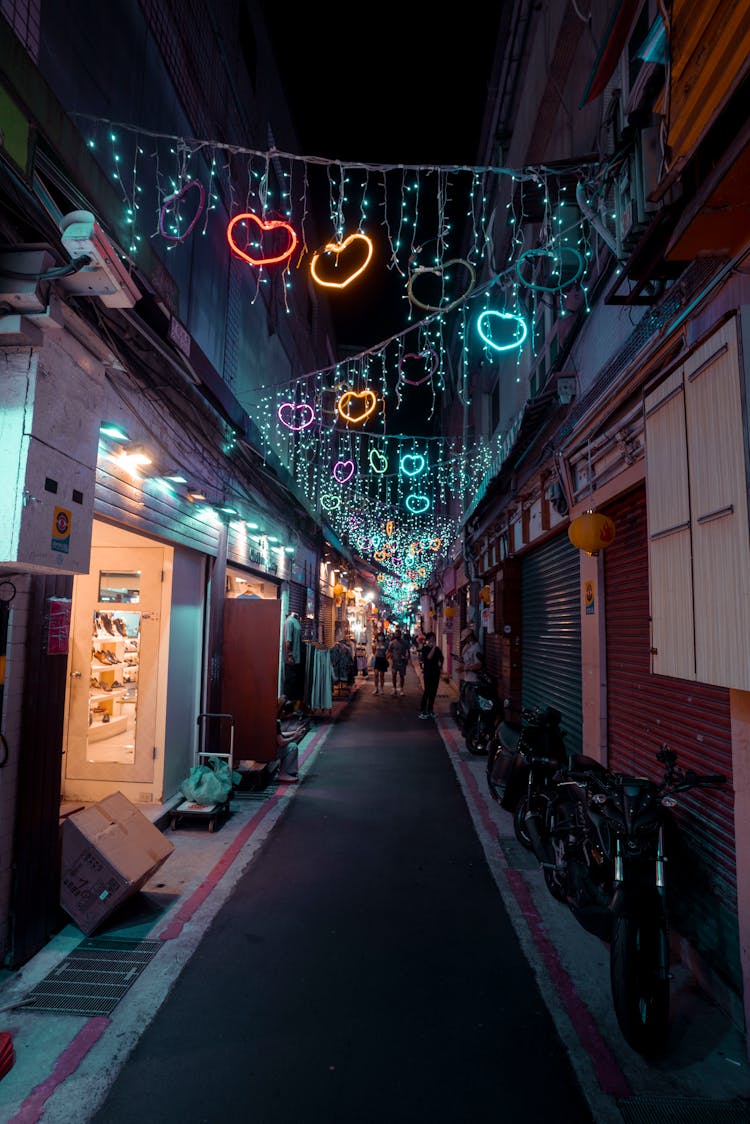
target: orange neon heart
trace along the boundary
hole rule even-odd
[[[227,228],[226,237],[232,252],[253,266],[260,266],[280,263],[290,258],[298,242],[297,235],[292,226],[283,220],[264,220],[252,212],[244,212],[233,217]],[[261,234],[276,230],[284,230],[288,236],[288,246],[284,251],[271,256],[254,257],[238,246],[233,237],[233,232],[236,225],[245,220],[256,224]],[[245,244],[247,249],[249,236]]]
[[[327,280],[319,276],[317,270],[318,263],[322,252],[317,252],[313,255],[310,266],[311,276],[316,283],[323,287],[338,289],[343,289],[364,272],[369,264],[373,254],[373,244],[369,237],[359,232],[350,234],[343,242],[330,242],[324,247],[322,254],[333,254],[338,259],[338,255],[344,252],[355,240],[364,241],[367,247],[367,257],[361,266],[340,281]],[[335,265],[338,267],[338,260]]]
[[[347,391],[340,396],[337,405],[338,413],[344,420],[353,424],[358,424],[366,420],[374,411],[377,405],[377,397],[374,391],[367,389],[361,392]],[[364,406],[362,412],[351,414],[351,405],[355,402],[363,402]]]

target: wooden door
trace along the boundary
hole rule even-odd
[[[222,659],[222,710],[233,716],[235,733],[234,760],[272,761],[277,757],[276,736],[276,715],[279,684],[279,658],[281,638],[281,603],[278,599],[240,598],[226,599],[224,609],[224,629]]]

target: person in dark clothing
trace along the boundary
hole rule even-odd
[[[423,672],[423,693],[418,717],[422,719],[435,718],[434,705],[443,664],[443,652],[436,643],[435,632],[428,632],[425,637],[420,654]]]

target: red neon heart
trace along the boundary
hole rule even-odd
[[[297,235],[292,226],[283,220],[264,220],[251,212],[245,212],[235,216],[230,222],[227,228],[226,237],[232,252],[253,266],[259,266],[275,264],[289,259],[293,253],[298,241]],[[289,243],[287,248],[282,252],[269,256],[254,257],[238,246],[234,240],[233,235],[234,228],[239,222],[248,221],[255,223],[261,233],[265,233],[277,230],[284,230],[288,236]],[[247,248],[249,236],[244,242]]]
[[[411,386],[419,386],[430,380],[437,371],[439,364],[439,359],[437,354],[432,348],[419,353],[406,353],[402,355],[399,361],[399,376],[402,382]],[[403,366],[406,360],[411,359],[426,359],[431,357],[431,368],[424,376],[419,379],[413,379],[407,378],[403,372]]]

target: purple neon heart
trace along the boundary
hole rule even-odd
[[[399,374],[401,381],[408,385],[417,387],[430,380],[437,371],[439,364],[439,359],[437,353],[432,349],[428,349],[419,353],[406,353],[402,355],[399,361]],[[429,359],[431,360],[431,369],[419,379],[415,379],[407,378],[403,370],[404,363],[410,359]]]
[[[185,240],[194,228],[204,208],[206,193],[201,183],[195,179],[184,185],[180,190],[165,199],[160,210],[159,221],[159,232],[166,240],[179,243]],[[190,189],[197,189],[199,198],[195,214],[187,228],[178,236],[171,234],[164,228],[169,210],[177,207],[185,198]]]
[[[348,482],[354,476],[355,466],[352,460],[338,461],[334,467],[333,472],[334,479],[341,484]]]

